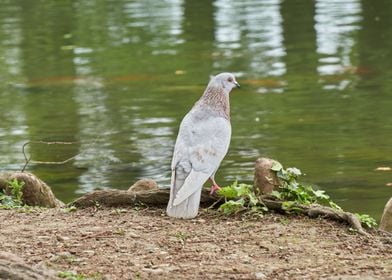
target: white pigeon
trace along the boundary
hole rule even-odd
[[[167,214],[172,217],[188,219],[193,218],[197,216],[200,202],[201,192],[204,183],[209,179],[212,181],[213,185],[211,189],[211,194],[220,188],[214,180],[214,176],[222,160],[227,153],[231,137],[230,109],[229,98],[229,94],[234,87],[240,87],[236,81],[234,75],[230,73],[221,73],[211,79],[203,95],[195,104],[181,122],[174,150],[171,166],[172,173],[171,182],[170,199],[167,208]]]

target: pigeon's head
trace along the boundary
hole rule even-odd
[[[212,83],[213,83],[214,86],[222,87],[226,92],[230,92],[233,88],[237,87],[239,88],[240,86],[238,82],[236,80],[233,74],[229,73],[221,73],[212,78],[213,79],[209,82]]]

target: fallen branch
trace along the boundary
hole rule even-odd
[[[296,209],[297,213],[306,215],[312,218],[322,217],[324,218],[341,222],[345,222],[349,224],[353,229],[364,235],[369,235],[363,228],[360,221],[357,216],[352,213],[343,211],[320,205],[314,205],[308,206],[300,205],[296,205]],[[268,209],[280,212],[287,212],[282,208],[283,201],[279,201],[277,200],[271,199],[271,196],[267,196],[261,199],[262,201]]]

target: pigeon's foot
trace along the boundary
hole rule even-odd
[[[211,188],[210,195],[213,195],[217,190],[221,189],[221,187],[215,183],[214,183]]]

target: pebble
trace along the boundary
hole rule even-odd
[[[257,271],[259,272],[255,272],[255,278],[258,279],[266,279],[267,277],[263,272]]]
[[[86,250],[82,252],[86,254],[89,256],[90,257],[91,257],[95,255],[95,251],[91,250]]]

